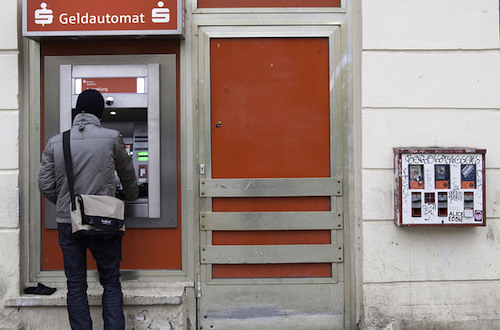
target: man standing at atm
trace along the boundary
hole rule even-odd
[[[63,152],[62,132],[49,140],[42,155],[38,179],[39,189],[46,198],[56,205],[56,220],[58,225],[59,243],[63,253],[64,267],[67,280],[67,308],[72,329],[93,329],[87,295],[87,279],[86,250],[89,249],[96,261],[100,282],[104,289],[102,299],[104,329],[124,329],[123,297],[120,281],[120,266],[122,246],[122,239],[121,235],[103,236],[88,236],[77,238],[72,236],[70,213],[71,199],[66,176]],[[137,182],[132,160],[127,152],[121,135],[118,131],[102,128],[100,122],[104,109],[104,98],[98,91],[90,89],[84,91],[79,95],[76,106],[77,113],[71,131],[71,150],[73,163],[75,193],[114,196],[116,192],[115,171],[120,178],[126,199],[132,200],[137,198],[138,192]]]

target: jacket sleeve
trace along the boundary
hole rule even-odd
[[[55,204],[57,200],[57,190],[55,173],[54,158],[52,143],[51,144],[50,140],[42,154],[42,157],[38,175],[38,184],[40,192],[51,202]]]
[[[115,168],[120,180],[123,187],[124,195],[127,200],[133,200],[137,199],[138,195],[138,188],[136,176],[133,165],[132,159],[127,152],[121,134],[116,138],[115,149]]]

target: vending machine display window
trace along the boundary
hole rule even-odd
[[[485,226],[486,222],[485,211],[485,149],[460,148],[447,149],[437,148],[394,148],[395,170],[395,225],[400,226],[432,225],[445,226]]]

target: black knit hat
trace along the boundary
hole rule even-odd
[[[82,92],[78,97],[76,107],[76,112],[79,113],[83,112],[87,113],[91,113],[95,115],[99,118],[101,118],[103,114],[104,108],[104,99],[102,95],[99,91],[92,89],[87,89]]]

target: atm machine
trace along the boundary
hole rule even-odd
[[[175,57],[171,55],[159,55],[162,59],[155,63],[146,63],[148,56],[135,57],[118,56],[114,59],[107,57],[84,56],[50,57],[46,59],[45,71],[53,74],[58,70],[59,86],[51,86],[45,94],[48,99],[45,104],[45,112],[52,110],[58,102],[58,114],[52,113],[52,117],[59,117],[58,133],[69,129],[76,114],[75,109],[78,96],[83,90],[91,88],[101,92],[105,100],[105,107],[101,123],[103,127],[114,129],[121,132],[128,152],[132,158],[139,188],[139,198],[134,201],[125,201],[126,228],[171,228],[177,226],[177,161],[175,83]],[[55,208],[52,204],[45,202],[45,228],[56,228],[54,217]],[[45,131],[55,130],[55,125],[47,121],[49,117],[45,114]],[[118,197],[122,196],[121,183],[116,175],[117,193]],[[57,102],[52,94],[57,94]]]

